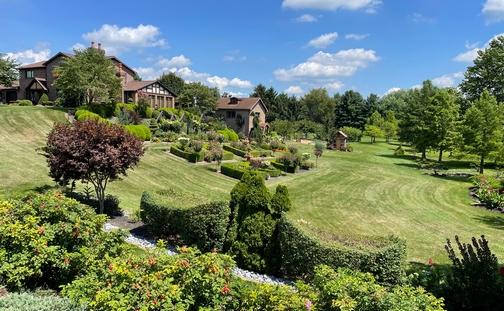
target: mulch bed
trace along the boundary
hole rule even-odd
[[[108,221],[109,223],[122,229],[124,229],[130,231],[130,233],[141,236],[147,238],[152,238],[152,236],[148,228],[143,222],[139,221],[133,221],[127,216],[122,215],[124,216],[112,216]]]

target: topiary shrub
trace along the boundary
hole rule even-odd
[[[41,105],[45,105],[45,103],[49,101],[49,99],[46,93],[44,93],[39,99],[38,103],[36,104]]]
[[[405,153],[404,148],[403,150],[402,145],[398,146],[394,151],[394,155],[404,155]]]
[[[31,106],[34,104],[29,100],[18,100],[17,103],[20,106]]]

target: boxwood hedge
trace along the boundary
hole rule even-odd
[[[189,153],[182,150],[181,150],[175,146],[170,147],[170,153],[183,158],[193,163],[202,162],[204,159],[204,152],[199,152]]]

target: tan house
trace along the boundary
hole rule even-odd
[[[253,127],[253,122],[254,116],[258,117],[263,130],[269,126],[265,121],[266,114],[268,110],[261,98],[256,97],[254,98],[240,98],[233,97],[229,98],[219,98],[217,110],[213,116],[217,118],[222,118],[226,121],[226,125],[237,133],[240,132],[244,133],[245,135],[249,135]]]
[[[49,100],[53,101],[57,99],[57,91],[53,84],[57,76],[53,71],[56,66],[61,66],[63,58],[73,58],[74,54],[59,52],[48,60],[26,65],[18,68],[20,77],[19,82],[8,88],[0,86],[0,101],[5,103],[23,99],[30,99],[35,105],[44,93],[48,96]],[[117,76],[121,78],[121,82],[123,87],[120,97],[117,101],[137,103],[139,90],[146,96],[149,96],[149,100],[152,108],[167,107],[174,107],[176,95],[166,87],[155,80],[149,81],[135,81],[135,77],[137,72],[125,64],[115,56],[106,56],[107,59],[111,60],[115,67]],[[91,48],[95,48],[94,42],[91,42]],[[101,42],[96,49],[101,50]]]

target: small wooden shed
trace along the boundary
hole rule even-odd
[[[344,132],[340,131],[338,131],[338,132],[334,134],[330,142],[329,143],[328,148],[332,149],[333,150],[346,150],[347,148],[347,136]]]

